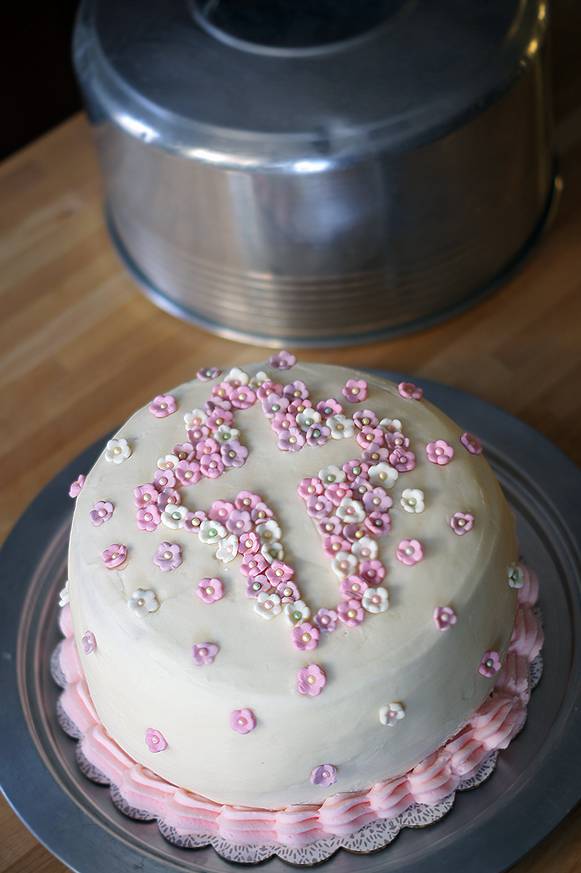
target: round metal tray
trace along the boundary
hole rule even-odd
[[[479,434],[516,514],[523,553],[539,575],[546,636],[543,679],[533,695],[526,729],[501,756],[492,778],[477,790],[460,794],[450,814],[425,830],[404,830],[386,850],[370,855],[352,855],[341,851],[324,864],[331,873],[373,873],[377,871],[432,873],[447,869],[489,873],[505,870],[554,828],[581,798],[581,606],[581,551],[575,535],[581,528],[581,473],[556,447],[520,421],[472,396],[439,384],[420,380],[430,398],[467,429]],[[148,873],[167,871],[231,872],[234,868],[211,849],[183,850],[166,843],[155,825],[130,821],[115,809],[105,788],[92,784],[81,775],[74,760],[75,743],[64,735],[55,718],[58,690],[49,676],[49,657],[59,638],[56,622],[58,591],[65,581],[67,544],[72,502],[67,496],[68,484],[78,473],[88,470],[99,449],[94,444],[43,490],[14,528],[0,555],[0,734],[3,748],[0,767],[3,789],[13,808],[39,840],[78,873],[124,873],[135,868]],[[261,865],[271,873],[281,873],[289,867],[276,857]]]

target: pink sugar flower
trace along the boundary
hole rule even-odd
[[[194,663],[198,666],[203,666],[212,664],[220,648],[216,643],[210,642],[203,642],[192,645],[192,655]]]
[[[320,478],[316,477],[306,478],[301,480],[297,489],[298,493],[303,499],[307,499],[313,496],[322,494],[324,490],[323,484]]]
[[[295,648],[300,651],[310,651],[318,647],[320,633],[317,627],[308,622],[303,622],[294,626],[292,630],[292,641]]]
[[[293,367],[296,363],[296,357],[291,353],[285,350],[282,350],[272,355],[268,362],[271,367],[277,370],[287,370]]]
[[[296,452],[302,449],[305,444],[305,437],[300,429],[292,427],[287,431],[279,434],[278,447],[282,452]]]
[[[102,558],[103,562],[108,569],[114,569],[123,565],[127,558],[127,546],[120,544],[112,544],[105,549],[102,553]]]
[[[331,502],[335,506],[339,506],[344,498],[349,498],[353,497],[353,492],[347,483],[333,483],[325,488],[325,495]]]
[[[180,460],[175,469],[175,475],[180,485],[187,487],[198,483],[201,478],[200,464],[195,460]]]
[[[323,535],[340,535],[343,530],[343,523],[337,516],[333,515],[325,518],[321,518],[318,522],[319,529]]]
[[[456,512],[450,519],[450,526],[455,534],[461,536],[473,529],[475,520],[473,515],[470,513]]]
[[[362,499],[367,492],[371,491],[374,486],[371,483],[365,476],[359,476],[350,483],[355,499]]]
[[[223,401],[230,401],[230,396],[233,390],[233,385],[227,382],[220,382],[220,383],[212,387],[211,393],[214,402]]]
[[[478,671],[481,675],[487,678],[491,678],[499,672],[501,668],[501,662],[499,653],[493,650],[491,650],[484,653],[479,666]]]
[[[249,408],[255,404],[257,399],[255,392],[247,386],[241,385],[233,390],[230,396],[230,402],[234,408],[244,410]]]
[[[195,448],[199,442],[209,437],[210,432],[209,428],[205,425],[196,425],[192,427],[187,429],[187,433],[189,441]]]
[[[71,498],[76,498],[81,491],[85,483],[86,479],[85,475],[81,474],[70,484],[68,493]]]
[[[209,415],[206,421],[207,426],[211,431],[215,431],[221,426],[231,426],[234,421],[234,417],[233,413],[227,410],[219,409]]]
[[[364,380],[349,379],[347,381],[342,389],[343,396],[351,403],[357,403],[365,401],[368,396],[368,383]]]
[[[400,382],[398,386],[398,391],[401,397],[405,399],[421,400],[423,396],[423,389],[411,382]]]
[[[369,468],[369,464],[361,461],[361,459],[352,459],[344,464],[342,468],[346,475],[347,480],[350,484],[361,478],[366,478]]]
[[[373,428],[369,426],[364,426],[357,431],[356,436],[357,443],[363,448],[367,448],[373,444],[379,447],[382,447],[384,443],[384,434],[381,428],[377,427]]]
[[[331,535],[329,536],[325,536],[323,543],[325,554],[332,558],[336,556],[338,552],[351,552],[351,543],[339,535]]]
[[[206,514],[202,511],[198,511],[194,512],[188,512],[184,520],[183,530],[189,533],[198,533],[203,522],[207,520]]]
[[[365,536],[369,536],[369,532],[365,526],[364,522],[360,523],[350,523],[345,525],[342,530],[342,536],[352,544],[356,543]]]
[[[239,554],[249,556],[258,553],[261,547],[260,541],[257,535],[253,531],[243,534],[239,538]]]
[[[241,566],[240,564],[240,571],[244,576],[251,577],[264,573],[269,565],[267,560],[261,555],[256,555],[252,554],[248,555],[244,554]]]
[[[175,445],[171,453],[177,456],[179,460],[190,460],[194,455],[194,447],[192,443],[188,442],[183,442]]]
[[[222,370],[216,367],[205,367],[198,370],[196,374],[196,379],[200,381],[210,381],[217,378],[222,374]]]
[[[336,610],[339,620],[348,627],[356,627],[364,621],[365,614],[360,601],[354,598],[350,598],[339,603]]]
[[[95,636],[92,632],[88,630],[82,635],[81,639],[81,643],[83,651],[86,655],[92,654],[96,649],[97,645]]]
[[[379,585],[384,580],[386,573],[385,567],[380,560],[365,560],[360,564],[359,573],[368,585]]]
[[[409,448],[410,442],[409,438],[405,437],[402,433],[398,432],[391,432],[386,435],[386,443],[392,451],[397,448],[401,448],[405,449]]]
[[[240,536],[251,531],[252,523],[249,511],[239,510],[232,508],[228,516],[225,521],[226,527],[230,532]]]
[[[203,476],[210,479],[218,478],[224,471],[224,464],[219,453],[208,454],[203,456],[200,461],[200,470]],[[224,446],[222,448],[223,451]]]
[[[224,524],[234,509],[234,505],[228,501],[216,500],[212,503],[207,515],[211,520],[218,521]]]
[[[366,492],[363,497],[363,503],[364,507],[367,512],[385,512],[391,508],[393,504],[393,500],[382,487],[375,487]]]
[[[252,508],[251,513],[251,519],[255,524],[259,524],[273,517],[273,512],[267,504],[261,501]]]
[[[310,426],[306,433],[306,441],[308,446],[323,446],[329,441],[331,433],[330,428],[318,423]]]
[[[108,501],[97,501],[91,510],[89,515],[92,525],[98,527],[100,526],[111,518],[114,510],[114,504]]]
[[[258,504],[262,502],[262,498],[258,495],[249,491],[244,490],[239,492],[235,499],[234,504],[237,509],[251,510],[255,508]]]
[[[300,593],[298,587],[291,580],[287,581],[279,582],[276,587],[276,592],[281,599],[281,603],[285,603],[294,602],[300,599]]]
[[[246,596],[252,598],[257,598],[260,593],[268,593],[272,592],[273,588],[272,584],[265,575],[260,574],[258,575],[250,576],[247,578],[246,589]]]
[[[477,455],[481,454],[483,450],[480,440],[474,435],[468,432],[464,432],[460,437],[460,442],[469,453]]]
[[[296,427],[296,420],[294,416],[287,412],[281,412],[275,414],[271,420],[271,426],[274,432],[278,434],[282,434],[289,431],[291,428]]]
[[[198,584],[196,591],[198,597],[206,604],[211,604],[220,600],[224,594],[224,588],[223,583],[219,578],[213,577],[204,577]]]
[[[413,470],[416,466],[416,458],[414,452],[400,448],[396,448],[389,454],[389,463],[399,472],[405,472]]]
[[[266,568],[265,574],[272,584],[276,585],[282,582],[286,582],[294,577],[294,571],[292,567],[279,560],[275,559],[270,566]]]
[[[135,504],[139,509],[149,505],[156,505],[158,498],[158,490],[150,483],[135,487],[134,492],[133,491]]]
[[[454,449],[446,440],[439,439],[426,444],[426,452],[427,458],[431,463],[442,466],[446,465],[451,461],[454,456]]]
[[[316,410],[324,417],[328,417],[343,413],[343,408],[342,404],[332,397],[328,399],[317,403]]]
[[[168,395],[157,395],[149,405],[148,410],[154,416],[158,418],[163,418],[175,413],[177,406],[175,396],[167,394]]]
[[[310,399],[306,398],[298,398],[289,403],[287,410],[287,413],[292,415],[294,419],[298,414],[303,412],[308,409],[312,408],[312,403]]]
[[[378,424],[378,418],[374,412],[368,409],[361,410],[357,410],[353,415],[353,421],[357,429],[361,429],[364,427],[376,428]]]
[[[159,494],[158,499],[157,506],[160,512],[163,512],[169,504],[176,505],[181,505],[181,495],[175,488],[166,488]]]
[[[162,542],[158,547],[154,555],[153,562],[158,568],[164,572],[175,570],[182,564],[182,550],[180,545],[176,543]]]
[[[311,783],[315,785],[320,785],[324,787],[328,787],[336,783],[337,777],[337,772],[336,767],[330,764],[321,764],[313,769],[310,776]]]
[[[373,443],[367,448],[362,453],[363,460],[371,465],[374,465],[379,463],[388,461],[389,457],[389,450],[386,448],[375,443]]]
[[[305,696],[318,696],[324,688],[327,681],[325,672],[319,665],[311,664],[300,669],[297,674],[296,681],[296,688],[298,693]]]
[[[254,730],[256,726],[256,719],[252,710],[247,708],[243,708],[232,711],[230,715],[230,727],[236,732],[240,734],[247,734]]]
[[[285,414],[290,402],[288,398],[273,392],[262,400],[262,407],[266,417],[272,419],[277,415],[283,415]]]
[[[303,381],[299,380],[296,380],[284,386],[283,391],[284,396],[288,397],[291,402],[297,399],[307,399],[309,396],[309,392],[307,387]]]
[[[356,575],[352,575],[343,580],[340,585],[340,591],[343,599],[348,600],[352,599],[359,600],[363,597],[363,595],[368,588],[367,582],[361,577]]]
[[[368,534],[375,537],[385,536],[391,529],[391,517],[389,512],[373,512],[368,515],[364,521],[364,524],[368,531]]]
[[[223,411],[229,411],[232,409],[232,405],[226,395],[220,395],[220,396],[213,394],[211,399],[206,402],[203,407],[205,412],[209,416],[220,410]],[[232,386],[228,384],[228,391],[232,390]],[[219,391],[224,391],[221,387]]]
[[[436,626],[440,631],[446,631],[457,622],[457,616],[453,608],[447,606],[443,607],[436,607],[433,614],[433,619]]]
[[[323,608],[320,608],[314,617],[314,621],[316,625],[321,632],[328,633],[335,631],[337,626],[338,617],[336,611]]]
[[[198,441],[195,447],[196,456],[200,461],[204,456],[208,456],[217,453],[219,449],[219,445],[213,437],[207,437],[199,441]]]
[[[161,732],[155,729],[150,728],[146,730],[145,737],[145,742],[150,752],[156,753],[164,751],[169,746],[165,738]]]
[[[173,488],[176,484],[176,478],[173,470],[169,469],[157,469],[154,475],[154,485],[159,492],[163,491],[166,488]]]
[[[417,564],[422,560],[424,555],[421,543],[416,539],[403,539],[400,542],[396,550],[396,556],[399,561],[405,565],[411,566]]]
[[[315,495],[308,498],[306,502],[307,513],[313,518],[321,518],[329,516],[333,511],[333,503],[324,495]]]
[[[244,465],[248,456],[248,449],[236,440],[230,440],[222,445],[220,451],[224,467],[229,468],[238,468]]]
[[[155,530],[160,525],[161,515],[156,505],[141,507],[137,512],[137,525],[139,529],[150,532]]]

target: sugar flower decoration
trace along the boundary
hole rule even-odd
[[[454,533],[461,536],[473,529],[474,525],[474,515],[469,513],[455,512],[450,519],[450,526]]]
[[[361,561],[372,560],[378,557],[378,546],[376,540],[366,536],[357,540],[352,546],[351,553],[357,557]]]
[[[356,627],[363,621],[365,616],[363,608],[360,601],[352,597],[351,599],[343,601],[337,605],[337,614],[340,621],[348,627]]]
[[[59,594],[59,607],[63,608],[68,605],[70,601],[69,587],[69,583],[68,579],[65,585],[60,591]]]
[[[218,544],[218,541],[226,536],[227,532],[225,527],[217,521],[207,519],[202,522],[199,528],[199,538],[202,543],[209,544]]]
[[[498,652],[491,650],[484,653],[479,666],[478,671],[481,675],[487,678],[491,678],[499,672],[501,668],[501,660]]]
[[[469,432],[464,432],[460,437],[460,441],[464,448],[471,454],[478,455],[482,453],[483,449],[479,439]]]
[[[423,512],[425,507],[424,496],[424,492],[420,489],[413,489],[409,488],[402,491],[400,502],[404,510],[409,513],[419,513]]]
[[[426,449],[426,455],[428,460],[432,463],[441,466],[447,465],[451,461],[454,456],[454,449],[448,442],[442,439],[438,439],[427,444]]]
[[[380,420],[379,425],[382,429],[388,433],[401,433],[403,428],[401,420],[395,419],[384,418]]]
[[[296,688],[299,694],[306,696],[318,696],[324,688],[327,681],[325,672],[319,665],[311,664],[299,670],[297,674]]]
[[[114,510],[114,505],[109,501],[97,501],[91,510],[89,514],[90,519],[93,526],[98,527],[100,526],[111,518]]]
[[[83,487],[85,483],[86,479],[85,475],[81,474],[70,484],[68,493],[71,498],[76,498],[79,494]]]
[[[378,464],[370,466],[368,473],[370,482],[375,486],[381,486],[384,488],[392,488],[398,478],[399,474],[397,470],[389,464],[385,462],[381,462]]]
[[[309,618],[311,614],[310,609],[303,600],[299,599],[294,601],[286,603],[284,607],[284,614],[288,624],[294,626],[299,624]]]
[[[281,350],[280,352],[276,353],[269,359],[268,364],[273,368],[277,370],[287,370],[293,367],[296,363],[296,357],[287,351]]]
[[[293,627],[292,634],[292,641],[295,648],[300,651],[309,651],[314,649],[318,646],[320,633],[318,628],[307,621]]]
[[[323,608],[319,609],[314,618],[314,621],[316,625],[321,632],[332,632],[336,630],[338,618],[336,610],[330,610]]]
[[[254,611],[264,619],[269,620],[280,614],[282,610],[281,599],[277,593],[261,591],[257,596]]]
[[[97,645],[95,636],[92,632],[88,630],[82,635],[81,639],[81,643],[83,651],[86,655],[92,654],[96,649]]]
[[[236,386],[243,386],[247,385],[249,381],[249,377],[247,373],[238,367],[234,367],[224,376],[223,381]]]
[[[340,585],[340,591],[343,598],[348,600],[352,598],[360,600],[368,587],[367,582],[357,575],[353,575],[343,580]]]
[[[423,396],[423,389],[411,382],[404,382],[406,381],[398,383],[398,391],[401,397],[405,399],[421,400]]]
[[[457,622],[457,616],[453,608],[448,606],[440,607],[435,608],[433,615],[434,622],[438,630],[443,631],[447,630]]]
[[[166,572],[177,569],[182,563],[182,550],[180,545],[176,543],[162,542],[158,547],[153,558],[153,562],[161,571]]]
[[[216,367],[205,367],[198,370],[196,374],[197,380],[202,381],[210,381],[215,379],[219,377],[222,373],[220,369]]]
[[[281,537],[281,530],[278,524],[272,519],[270,519],[262,523],[256,525],[255,531],[261,542],[279,542]]]
[[[232,711],[230,715],[230,726],[232,730],[242,735],[247,734],[254,730],[256,726],[256,719],[252,710],[247,708],[243,708]]]
[[[149,483],[135,487],[133,492],[135,504],[139,509],[152,504],[156,504],[158,499],[158,492],[154,485]]]
[[[150,589],[137,588],[131,595],[128,601],[128,605],[134,612],[142,617],[149,613],[156,612],[160,606],[159,601],[154,591]]]
[[[188,513],[187,507],[172,503],[168,503],[163,511],[161,515],[161,521],[163,525],[170,529],[175,530],[183,527]]]
[[[224,588],[223,583],[219,578],[213,577],[204,577],[198,584],[196,591],[197,596],[206,604],[211,604],[220,600],[224,594]]]
[[[405,710],[403,705],[398,702],[392,702],[380,708],[379,713],[379,719],[382,725],[390,727],[395,726],[398,721],[402,720],[405,716]]]
[[[120,544],[112,544],[105,549],[102,553],[102,559],[105,566],[109,569],[114,569],[124,564],[127,558],[127,546]]]
[[[423,559],[423,548],[420,542],[416,539],[403,539],[400,542],[396,550],[396,556],[401,563],[410,566],[417,564]]]
[[[368,384],[365,380],[349,379],[347,381],[342,389],[343,396],[349,401],[353,403],[357,403],[365,401],[368,396]]]
[[[384,612],[389,608],[389,598],[388,591],[382,587],[370,587],[364,592],[361,603],[364,609],[371,614],[376,614]]]
[[[123,438],[118,439],[112,439],[107,442],[105,452],[104,454],[106,461],[117,464],[119,464],[123,462],[131,456],[132,450],[127,440]]]
[[[231,534],[219,540],[216,552],[216,558],[221,562],[226,564],[231,562],[237,557],[239,549],[239,544],[237,536],[233,534]]]
[[[325,423],[330,430],[331,438],[335,440],[349,438],[353,437],[355,429],[352,419],[348,418],[344,415],[338,412],[337,414],[330,416]]]
[[[348,552],[339,552],[333,560],[332,563],[332,569],[339,578],[344,578],[357,572],[358,561],[356,556]]]
[[[346,478],[346,474],[342,469],[335,465],[328,465],[320,470],[317,477],[322,481],[324,485],[330,485],[343,482]]]
[[[165,738],[161,732],[155,729],[149,728],[145,734],[145,742],[150,752],[156,753],[164,751],[169,746]]]
[[[148,410],[154,417],[163,418],[175,413],[177,406],[176,398],[172,395],[168,394],[166,395],[157,395],[149,405]]]
[[[345,522],[361,522],[365,517],[365,511],[363,506],[360,502],[348,497],[344,497],[341,501],[335,512],[338,518]]]
[[[159,526],[161,519],[161,515],[156,505],[149,506],[138,509],[137,516],[137,525],[139,529],[150,532],[155,530]]]
[[[328,787],[336,783],[337,777],[337,768],[331,764],[323,764],[314,768],[311,773],[310,778],[311,783],[315,785],[319,785],[324,787]]]
[[[219,647],[218,644],[211,642],[203,642],[192,645],[192,655],[194,663],[198,666],[204,666],[212,664],[219,651]]]

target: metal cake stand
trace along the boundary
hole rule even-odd
[[[477,433],[517,515],[522,552],[541,578],[541,607],[545,623],[544,676],[532,697],[527,724],[522,734],[501,754],[493,776],[477,790],[460,793],[450,814],[424,830],[403,830],[394,843],[374,855],[351,855],[342,850],[324,864],[329,873],[374,873],[380,871],[435,873],[446,870],[495,873],[506,869],[549,833],[581,799],[581,550],[576,535],[581,529],[581,473],[554,445],[520,421],[470,395],[434,382],[421,381],[429,398],[470,431]],[[72,502],[67,495],[69,481],[89,469],[100,448],[96,443],[58,475],[35,500],[17,524],[0,554],[0,775],[6,798],[30,830],[61,860],[78,873],[197,871],[225,873],[238,867],[221,859],[212,849],[184,850],[166,843],[155,824],[131,821],[114,808],[107,790],[86,780],[75,765],[75,743],[60,730],[55,714],[58,692],[49,674],[50,656],[60,637],[56,625],[58,592],[64,583]],[[276,857],[261,865],[271,873],[286,873],[290,868]]]

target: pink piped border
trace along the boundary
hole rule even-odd
[[[264,810],[217,803],[170,784],[134,761],[108,736],[93,706],[76,650],[69,606],[61,610],[60,625],[64,638],[58,650],[58,665],[62,674],[61,712],[72,722],[74,735],[78,736],[81,756],[116,788],[116,793],[129,808],[143,812],[180,835],[214,835],[238,845],[277,845],[299,849],[324,838],[351,835],[370,822],[395,818],[415,804],[435,806],[475,773],[492,752],[506,748],[524,725],[530,693],[530,665],[542,648],[543,632],[533,609],[538,597],[538,582],[535,574],[523,565],[525,584],[518,592],[518,604],[513,633],[505,663],[492,693],[458,734],[403,776],[379,782],[364,791],[334,795],[319,805],[297,805],[277,810]]]

